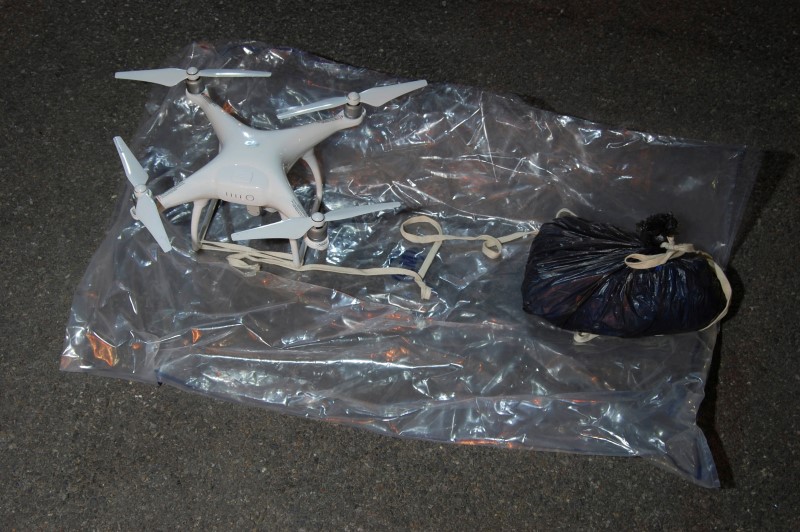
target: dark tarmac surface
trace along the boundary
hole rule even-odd
[[[312,2],[66,2],[62,5],[0,1],[0,50],[3,73],[0,157],[3,304],[0,361],[0,529],[386,529],[800,529],[798,446],[798,276],[800,82],[800,8],[796,3],[718,2],[589,7],[577,3],[519,2],[354,2],[329,5]],[[158,67],[193,41],[240,41],[249,39],[301,49],[339,61],[409,78],[469,85],[521,95],[537,106],[615,126],[663,134],[757,147],[766,153],[728,272],[737,292],[734,312],[724,321],[700,419],[712,447],[724,486],[719,491],[700,488],[643,460],[462,447],[401,440],[218,401],[170,389],[57,370],[72,294],[112,217],[120,166],[110,140],[115,134],[130,138],[142,117],[148,86],[114,81],[114,71]]]

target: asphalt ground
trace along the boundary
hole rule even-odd
[[[797,231],[800,219],[798,66],[800,6],[793,2],[612,3],[550,2],[259,2],[195,0],[156,3],[106,0],[62,3],[0,1],[1,106],[0,195],[2,287],[0,363],[0,529],[461,529],[798,529],[798,344]],[[294,47],[342,62],[404,77],[474,86],[521,95],[534,105],[609,125],[728,144],[746,144],[765,153],[728,272],[736,292],[733,312],[723,323],[699,421],[711,445],[724,487],[717,490],[700,488],[643,460],[465,447],[402,440],[219,401],[172,389],[59,371],[58,362],[73,292],[112,218],[119,163],[108,142],[114,134],[129,138],[138,126],[149,89],[143,84],[114,82],[114,71],[158,67],[193,41],[225,42],[247,40]]]

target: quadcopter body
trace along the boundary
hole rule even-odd
[[[219,141],[219,153],[203,167],[169,190],[154,197],[146,185],[149,177],[120,137],[114,139],[120,157],[129,180],[133,184],[136,204],[131,211],[132,216],[141,221],[165,252],[172,248],[159,212],[181,204],[192,203],[191,236],[193,249],[198,250],[201,238],[201,214],[210,201],[219,200],[245,205],[250,215],[259,215],[262,209],[281,214],[282,221],[235,233],[231,237],[235,240],[268,239],[289,239],[295,264],[301,263],[302,254],[297,240],[303,238],[313,227],[318,231],[326,228],[327,221],[339,220],[401,206],[399,202],[393,202],[341,208],[327,213],[318,212],[322,202],[323,186],[321,169],[313,150],[316,145],[338,131],[358,126],[366,115],[361,102],[374,106],[382,105],[392,99],[425,86],[425,80],[371,88],[361,94],[353,92],[344,97],[332,98],[279,111],[276,115],[281,119],[340,106],[345,107],[333,118],[299,126],[274,130],[259,130],[246,125],[224,110],[210,98],[205,90],[204,77],[268,77],[270,73],[238,70],[199,70],[192,68],[186,71],[179,69],[162,69],[116,73],[118,78],[153,82],[169,86],[186,81],[185,98],[204,111]],[[296,196],[285,173],[301,159],[310,167],[316,186],[316,198],[310,216]],[[313,245],[307,236],[306,242]]]

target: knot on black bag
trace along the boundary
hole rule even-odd
[[[653,252],[663,251],[661,248],[663,243],[668,242],[677,234],[678,222],[672,213],[658,213],[650,216],[644,220],[637,223],[636,229],[644,249]]]

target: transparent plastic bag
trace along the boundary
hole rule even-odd
[[[602,338],[577,346],[571,335],[523,312],[520,292],[529,240],[505,245],[501,259],[490,259],[472,242],[444,242],[425,277],[433,296],[422,300],[417,286],[402,276],[367,278],[266,268],[254,274],[233,268],[222,253],[190,251],[188,205],[165,212],[175,250],[165,255],[145,229],[130,217],[128,197],[118,204],[115,220],[76,290],[61,360],[62,369],[172,385],[212,396],[410,438],[606,455],[646,457],[704,486],[717,486],[716,470],[704,436],[695,423],[718,330],[635,339]],[[499,235],[537,228],[562,208],[626,228],[653,212],[673,211],[695,244],[725,266],[757,168],[758,156],[746,149],[613,129],[534,108],[513,96],[437,83],[369,112],[362,126],[332,136],[316,148],[325,176],[324,204],[330,209],[362,202],[401,201],[407,210],[330,225],[330,247],[319,260],[350,267],[414,266],[430,249],[403,241],[399,229],[405,218],[422,213],[435,218],[449,235]],[[233,108],[241,119],[257,128],[276,128],[314,121],[330,115],[306,115],[281,124],[274,110],[398,80],[384,75],[322,59],[304,52],[256,43],[192,46],[166,66],[271,69],[271,79],[215,80],[208,85],[212,98]],[[147,104],[148,116],[134,139],[126,139],[152,178],[149,185],[157,193],[175,185],[214,157],[218,143],[204,115],[186,101],[181,84],[170,89],[155,87]],[[207,239],[228,242],[230,231],[266,222],[248,217],[243,206],[223,204],[209,227]],[[299,165],[288,174],[302,202],[314,195],[311,176]],[[121,169],[107,179],[125,180]],[[117,158],[109,137],[108,157]]]

